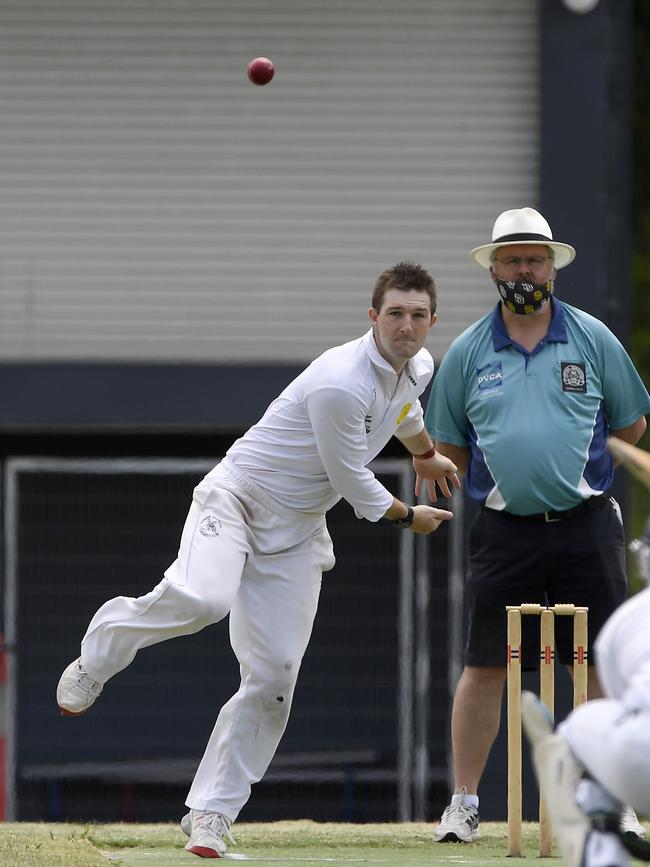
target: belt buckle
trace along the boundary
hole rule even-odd
[[[552,518],[548,516],[552,513],[547,511],[548,512],[544,512],[544,518],[546,523],[551,523],[558,522],[562,520],[561,518]]]

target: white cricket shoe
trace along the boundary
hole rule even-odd
[[[227,849],[224,837],[234,846],[235,842],[229,830],[231,822],[223,814],[209,811],[190,809],[189,813],[181,821],[181,829],[187,834],[189,829],[190,838],[185,846],[186,850],[201,857],[208,858],[221,858],[225,853]]]
[[[434,842],[472,842],[480,838],[479,819],[478,808],[464,805],[461,798],[461,803],[448,805],[443,812],[440,823],[435,830],[433,836]],[[464,786],[458,794],[462,796],[468,793]]]
[[[581,867],[587,839],[591,829],[591,823],[576,802],[576,786],[584,770],[574,756],[565,738],[558,734],[553,733],[551,720],[547,710],[534,693],[523,691],[522,696],[522,716],[523,726],[532,747],[534,766],[539,783],[543,791],[553,830],[567,867]]]
[[[619,828],[622,834],[630,834],[640,838],[646,837],[646,830],[639,822],[634,809],[630,806],[625,806],[621,814],[619,822]]]
[[[62,675],[57,687],[57,702],[62,715],[73,717],[83,714],[90,708],[102,691],[103,685],[90,676],[78,658],[67,666]]]

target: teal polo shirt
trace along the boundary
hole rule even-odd
[[[621,343],[601,321],[553,297],[550,330],[531,353],[508,337],[501,314],[501,304],[461,334],[451,345],[434,380],[425,416],[426,427],[435,440],[471,449],[466,483],[469,495],[490,507],[522,515],[572,508],[582,500],[609,490],[613,479],[613,461],[605,444],[610,430],[622,429],[650,411],[650,396]]]

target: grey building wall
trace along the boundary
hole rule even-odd
[[[0,142],[0,361],[303,363],[336,342],[354,338],[367,324],[366,311],[375,274],[404,257],[424,262],[438,278],[441,318],[431,345],[438,355],[489,301],[466,251],[486,239],[497,209],[538,199],[539,153],[539,13],[537,0],[340,0],[336,2],[176,2],[168,0],[104,3],[94,0],[0,2],[0,107],[4,119]],[[275,80],[265,88],[251,86],[244,71],[249,57],[268,53],[278,66]]]

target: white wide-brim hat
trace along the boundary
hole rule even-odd
[[[494,224],[491,243],[482,245],[471,250],[470,255],[475,262],[488,270],[493,264],[491,256],[494,250],[501,246],[518,245],[543,244],[551,248],[554,252],[554,264],[557,269],[564,267],[572,262],[576,254],[575,250],[570,244],[554,241],[550,227],[545,218],[537,211],[529,207],[507,210],[498,216]]]

